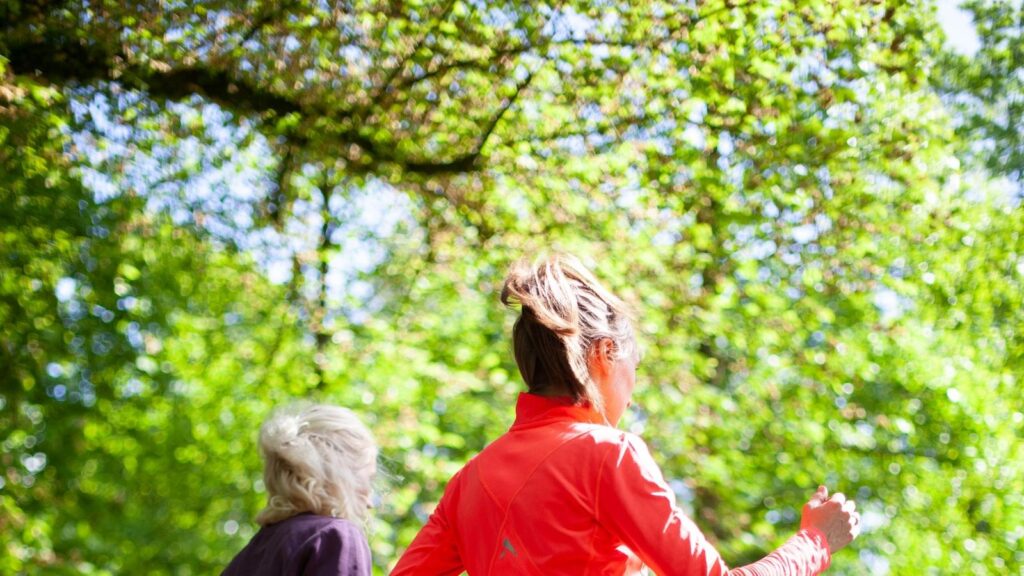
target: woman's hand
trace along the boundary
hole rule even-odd
[[[830,550],[833,554],[847,545],[860,534],[860,517],[853,500],[847,500],[842,493],[836,493],[829,499],[827,487],[819,486],[818,490],[803,508],[801,523],[801,528],[814,528],[823,534],[827,540]]]

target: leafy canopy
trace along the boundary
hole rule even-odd
[[[456,469],[509,425],[520,384],[506,338],[513,318],[496,303],[502,276],[511,260],[549,248],[577,253],[638,309],[643,348],[638,405],[624,426],[646,438],[683,506],[734,566],[761,557],[795,530],[801,504],[821,481],[858,499],[865,535],[832,561],[837,574],[1016,573],[1024,567],[1022,414],[1024,227],[1020,203],[1021,8],[1011,3],[967,2],[983,41],[974,59],[945,52],[932,3],[883,1],[523,2],[92,2],[40,0],[0,4],[0,442],[1,572],[206,574],[222,567],[256,530],[251,520],[265,498],[254,439],[258,424],[274,406],[302,397],[358,408],[380,439],[384,454],[381,500],[370,540],[382,574],[412,538]]]

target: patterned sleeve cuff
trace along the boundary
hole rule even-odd
[[[831,551],[827,539],[823,533],[817,529],[812,527],[804,527],[798,532],[798,536],[802,536],[811,542],[816,547],[821,550],[824,561],[823,569],[830,565],[831,557]]]

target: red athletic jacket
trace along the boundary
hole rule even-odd
[[[498,575],[621,575],[638,573],[640,560],[659,575],[725,575],[764,576],[815,575],[829,566],[830,555],[825,538],[816,531],[802,530],[773,553],[752,565],[731,571],[693,522],[675,504],[675,497],[641,439],[609,426],[590,408],[571,405],[569,398],[549,398],[522,393],[516,406],[516,421],[508,432],[483,450],[452,478],[438,506],[398,563],[391,576],[424,575],[456,575],[466,571],[471,576]]]

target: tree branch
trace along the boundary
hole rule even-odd
[[[455,69],[469,69],[486,70],[497,61],[508,56],[521,54],[532,49],[531,45],[525,44],[501,49],[493,49],[489,59],[457,59],[444,62],[432,70],[428,70],[420,74],[402,78],[399,85],[403,88],[407,88],[425,80],[441,75]]]
[[[124,55],[109,52],[99,45],[60,35],[50,35],[41,41],[10,45],[7,54],[13,73],[21,75],[38,75],[53,83],[108,81],[117,82],[128,88],[143,91],[157,99],[181,100],[193,95],[200,95],[234,112],[256,115],[272,112],[278,117],[296,113],[304,120],[328,117],[341,127],[328,133],[320,132],[315,135],[321,138],[332,138],[345,147],[355,144],[370,158],[358,169],[370,171],[377,166],[392,164],[411,172],[431,175],[461,172],[473,169],[478,152],[474,152],[452,160],[436,160],[428,158],[406,158],[397,154],[393,146],[379,144],[363,134],[352,110],[329,108],[318,102],[303,102],[299,97],[281,94],[223,70],[198,66],[171,68],[127,64]],[[296,136],[303,144],[313,137]]]
[[[330,204],[334,191],[334,184],[329,176],[325,173],[320,185],[322,202],[321,211],[322,222],[317,250],[318,292],[314,310],[310,314],[311,331],[313,332],[316,344],[316,355],[314,359],[314,370],[317,377],[317,390],[323,390],[326,385],[324,366],[326,362],[325,352],[330,339],[330,335],[325,326],[327,318],[327,276],[329,269],[329,256],[328,249],[331,243],[331,236],[334,230],[334,226],[330,209]]]
[[[503,117],[515,102],[523,91],[532,81],[535,71],[530,71],[523,79],[516,84],[515,91],[505,101],[488,122],[472,151],[454,158],[447,162],[431,166],[414,163],[407,164],[413,171],[426,174],[435,173],[446,173],[471,171],[477,168],[477,163],[486,144]]]
[[[513,94],[508,97],[503,105],[497,112],[486,127],[475,148],[474,153],[479,155],[487,141],[503,117],[519,97],[523,90],[527,88],[534,78],[535,71],[529,71],[521,81],[517,83]]]

